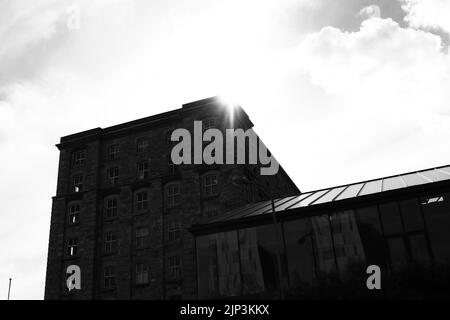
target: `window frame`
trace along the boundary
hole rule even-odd
[[[81,209],[81,205],[78,203],[72,203],[74,204],[69,204],[68,215],[68,224],[71,225],[75,225],[79,223],[79,218]]]
[[[117,252],[118,248],[118,239],[116,233],[112,231],[107,231],[105,232],[104,241],[104,254],[114,254]]]
[[[113,161],[116,160],[120,159],[120,145],[118,144],[113,144],[108,147],[108,159]]]
[[[149,268],[148,264],[144,263],[136,263],[135,270],[135,284],[138,285],[145,285],[149,283]]]
[[[72,176],[72,188],[73,192],[79,192],[83,191],[84,181],[84,174],[82,173],[77,173]]]
[[[170,221],[167,226],[167,240],[170,242],[180,241],[181,240],[182,226],[181,222],[179,221]]]
[[[135,204],[136,212],[140,212],[148,210],[149,206],[149,198],[150,198],[148,190],[140,190],[135,193]],[[141,195],[146,195],[140,199],[140,197]]]
[[[141,137],[136,140],[136,153],[138,154],[142,154],[148,152],[150,146],[149,139],[145,137]]]
[[[218,173],[207,173],[202,176],[202,193],[204,197],[211,197],[219,195],[219,177]],[[215,183],[212,182],[212,180],[208,183],[208,179],[210,179],[215,176]]]
[[[168,277],[171,279],[180,279],[182,278],[181,257],[180,255],[173,255],[168,257],[168,261],[167,265],[168,271]]]
[[[119,182],[119,167],[117,166],[113,166],[115,167],[109,167],[107,172],[107,176],[109,183],[113,185],[117,185]]]
[[[117,217],[118,213],[118,200],[117,196],[113,196],[105,198],[105,218],[108,219],[112,219]]]
[[[166,203],[168,208],[173,208],[179,205],[180,204],[181,194],[181,187],[179,182],[173,182],[166,185]]]
[[[146,247],[148,242],[148,240],[150,233],[148,228],[146,227],[140,227],[142,228],[137,228],[135,232],[135,248],[137,249],[141,249]]]
[[[105,266],[103,270],[103,288],[106,289],[112,289],[116,287],[116,270],[114,266]]]
[[[216,118],[214,117],[210,117],[202,120],[202,126],[203,132],[209,129],[216,128]]]
[[[72,165],[73,167],[77,167],[84,166],[86,161],[86,149],[84,148],[82,149],[78,149],[73,151],[72,156]]]
[[[71,237],[67,239],[67,252],[66,252],[68,257],[76,257],[78,254],[79,245],[79,241],[77,237]]]
[[[137,172],[137,178],[141,180],[149,178],[150,174],[150,164],[148,160],[144,161],[137,162],[136,166]]]

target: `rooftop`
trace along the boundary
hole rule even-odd
[[[428,169],[402,174],[360,182],[328,188],[302,193],[300,195],[274,199],[275,210],[277,214],[286,214],[293,211],[300,211],[316,207],[330,205],[337,205],[344,202],[354,201],[366,199],[375,196],[388,195],[388,194],[411,191],[415,189],[433,185],[437,183],[443,183],[450,186],[450,165]],[[271,201],[263,201],[256,203],[252,203],[233,210],[221,216],[207,220],[198,225],[194,225],[192,230],[201,229],[239,220],[247,220],[259,217],[271,217],[272,211]]]
[[[178,119],[182,113],[191,112],[205,108],[211,108],[211,107],[223,105],[219,97],[211,97],[188,103],[183,104],[181,108],[139,119],[104,128],[99,127],[61,137],[60,142],[57,146],[59,148],[65,144],[83,139],[92,139],[99,135],[113,135],[134,130],[137,130],[151,126],[155,126],[161,124],[166,121],[171,121],[174,119]],[[253,126],[247,114],[241,106],[236,106],[236,110],[240,116],[244,118]]]

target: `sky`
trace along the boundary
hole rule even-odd
[[[0,0],[0,213],[0,299],[6,299],[9,277],[13,278],[11,299],[43,299],[51,207],[51,197],[55,195],[59,153],[55,145],[61,136],[97,127],[104,127],[178,108],[185,103],[216,95],[225,96],[239,103],[246,111],[255,125],[255,130],[301,190],[305,191],[438,166],[450,163],[450,149],[445,141],[450,140],[450,55],[448,50],[450,33],[450,0],[204,0],[36,0]]]

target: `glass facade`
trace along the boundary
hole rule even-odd
[[[227,298],[239,297],[260,298],[281,297],[293,298],[353,296],[359,297],[370,294],[366,286],[367,273],[366,268],[370,265],[378,265],[382,271],[385,288],[382,297],[406,297],[403,288],[410,294],[410,286],[417,278],[418,288],[412,291],[417,295],[425,295],[426,290],[420,286],[428,281],[439,281],[439,274],[449,281],[450,271],[450,193],[444,193],[429,197],[411,198],[365,206],[330,213],[278,222],[279,232],[276,232],[273,224],[248,227],[221,233],[197,236],[198,295],[200,299]],[[436,276],[420,284],[425,271]],[[432,268],[441,268],[437,277]]]

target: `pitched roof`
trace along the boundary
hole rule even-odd
[[[274,202],[276,213],[283,211],[315,206],[321,204],[337,202],[344,200],[361,197],[373,194],[387,192],[399,189],[406,189],[411,187],[434,183],[447,180],[450,181],[450,165],[446,166],[423,170],[376,179],[350,184],[303,193],[299,195],[275,199]],[[272,213],[271,201],[263,201],[261,202],[248,204],[228,212],[223,215],[205,221],[202,224],[218,223]]]

